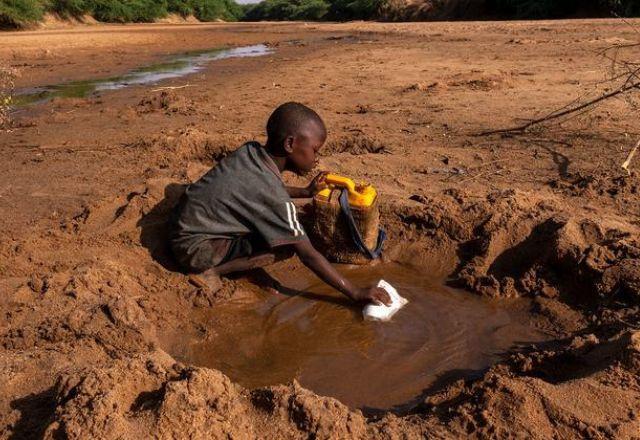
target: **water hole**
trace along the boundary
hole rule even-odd
[[[529,300],[489,300],[445,285],[442,279],[435,279],[417,269],[393,264],[385,264],[372,267],[341,270],[353,281],[362,285],[373,284],[383,277],[410,301],[389,323],[369,322],[362,319],[360,307],[354,307],[339,294],[318,280],[308,279],[301,295],[258,293],[218,304],[206,312],[204,317],[211,336],[206,340],[180,341],[171,351],[174,356],[184,362],[218,369],[243,386],[250,388],[286,383],[295,378],[305,387],[319,394],[334,397],[353,408],[359,408],[365,411],[399,410],[416,401],[431,388],[448,381],[478,375],[513,347],[544,340],[544,335],[529,324]]]

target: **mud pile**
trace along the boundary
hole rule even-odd
[[[143,436],[150,432],[158,433],[162,438],[200,438],[249,437],[278,438],[296,436],[301,431],[324,438],[331,436],[337,437],[362,436],[368,431],[363,417],[350,412],[346,407],[333,399],[319,397],[295,384],[250,392],[241,389],[222,374],[214,370],[188,367],[177,364],[163,352],[152,352],[147,355],[114,362],[109,367],[62,374],[55,386],[57,408],[52,421],[43,434],[45,438],[69,437],[74,438],[99,437],[115,438]]]

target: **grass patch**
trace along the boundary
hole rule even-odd
[[[40,0],[0,0],[0,27],[5,28],[21,28],[37,22],[41,20],[45,11],[44,3]]]

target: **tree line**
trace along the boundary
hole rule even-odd
[[[79,18],[88,15],[102,22],[120,23],[135,22],[152,22],[173,13],[186,17],[193,16],[202,21],[213,21],[219,19],[227,21],[235,21],[241,19],[244,14],[244,8],[233,0],[0,0],[0,26],[7,28],[21,28],[40,21],[46,13],[54,13],[63,18]]]
[[[517,18],[555,18],[585,16],[640,16],[640,0],[426,0],[408,2],[404,0],[264,0],[257,4],[239,5],[233,0],[0,0],[0,28],[20,28],[42,20],[45,13],[51,12],[63,17],[81,17],[89,15],[102,22],[151,22],[173,13],[186,17],[193,16],[202,21],[223,20],[227,21],[296,20],[318,21],[377,20],[393,21],[438,19]]]

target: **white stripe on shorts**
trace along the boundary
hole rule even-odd
[[[294,232],[294,236],[298,237],[298,231],[294,226],[294,224],[292,218],[292,213],[291,204],[290,202],[286,202],[287,214],[289,225],[293,232]]]
[[[297,213],[296,208],[294,203],[290,202],[293,210],[293,218],[298,230],[300,234],[300,235],[304,235],[304,231],[301,226],[297,218]]]

